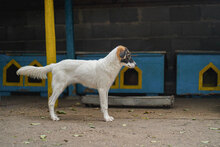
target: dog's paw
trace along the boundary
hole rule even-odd
[[[55,116],[50,118],[54,121],[59,121],[61,119],[59,117]]]
[[[105,121],[108,122],[113,121],[115,119],[111,116],[107,116],[109,117],[105,117]]]

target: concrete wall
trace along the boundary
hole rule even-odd
[[[75,47],[76,51],[94,51],[107,52],[119,44],[127,46],[132,51],[167,51],[166,64],[166,91],[169,93],[175,93],[175,62],[175,50],[220,50],[220,3],[214,4],[193,4],[169,5],[169,4],[134,6],[130,5],[121,7],[118,5],[106,5],[103,7],[74,7]],[[0,18],[0,51],[17,51],[28,52],[33,51],[45,53],[44,15],[43,4],[41,4],[37,7],[33,7],[33,9],[1,9]],[[66,50],[65,37],[65,12],[63,6],[59,7],[55,7],[56,35],[57,43],[57,52],[61,52]]]

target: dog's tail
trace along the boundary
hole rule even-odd
[[[28,76],[33,78],[42,79],[46,79],[47,77],[47,73],[51,71],[52,71],[52,69],[55,64],[51,64],[43,67],[27,66],[21,67],[18,71],[17,69],[17,73],[16,71],[17,75],[23,75]]]

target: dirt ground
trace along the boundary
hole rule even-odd
[[[55,122],[50,119],[47,104],[47,99],[36,96],[13,96],[9,97],[2,97],[0,103],[0,147],[23,147],[28,146],[35,147],[54,147],[58,146],[65,147],[206,147],[220,147],[220,98],[176,98],[174,108],[128,108],[111,107],[108,112],[116,119],[112,122],[104,122],[100,109],[95,107],[86,107],[77,100],[69,97],[59,99],[59,107],[56,109],[61,113],[67,113],[65,114],[57,114],[62,120]]]

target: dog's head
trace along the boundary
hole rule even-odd
[[[122,65],[127,67],[130,68],[134,68],[136,65],[135,61],[132,59],[130,51],[125,47],[123,46],[118,46],[117,49],[117,56]]]

